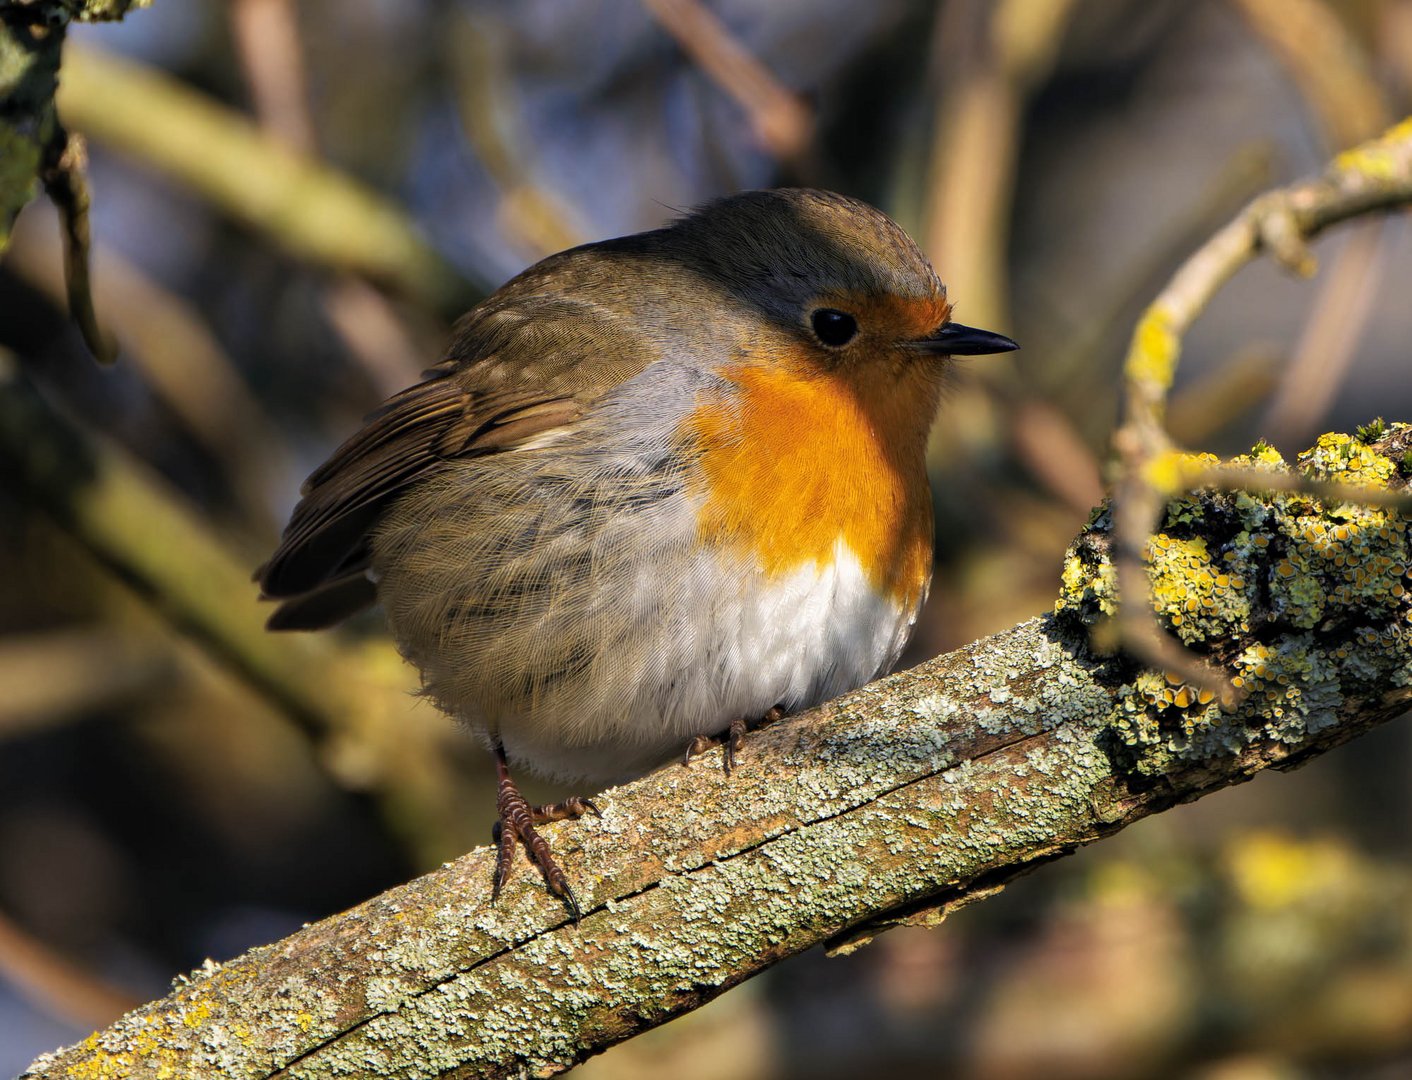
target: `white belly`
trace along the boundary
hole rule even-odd
[[[682,606],[640,657],[604,667],[602,684],[586,697],[575,695],[499,722],[499,734],[510,757],[548,776],[600,785],[635,776],[682,753],[695,735],[720,733],[735,719],[756,720],[778,704],[790,713],[810,707],[869,681],[895,664],[915,623],[916,610],[902,610],[870,586],[856,557],[840,544],[831,567],[806,566],[771,582],[729,556],[710,556],[690,576],[694,585],[678,597]]]

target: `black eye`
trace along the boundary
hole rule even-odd
[[[839,347],[845,345],[856,335],[858,327],[855,318],[848,313],[834,309],[824,308],[814,311],[811,317],[812,329],[821,343],[830,347]]]

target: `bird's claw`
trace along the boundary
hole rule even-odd
[[[534,806],[527,803],[510,777],[503,751],[497,751],[498,788],[497,793],[498,819],[491,832],[497,851],[492,893],[493,901],[498,898],[509,876],[517,844],[523,845],[527,856],[540,872],[551,892],[565,902],[576,925],[581,920],[581,910],[567,878],[554,858],[548,844],[535,829],[535,825],[555,821],[573,819],[589,812],[601,817],[601,811],[592,800],[576,796],[554,804]]]
[[[752,729],[774,721],[783,716],[783,710],[776,705],[753,724],[742,717],[733,720],[725,732],[714,736],[698,735],[687,745],[682,764],[689,765],[692,759],[717,745],[721,745],[723,750],[723,769],[726,775],[730,776],[736,765],[739,752],[747,732]]]

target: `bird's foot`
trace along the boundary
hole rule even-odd
[[[717,745],[723,746],[723,766],[725,774],[729,777],[736,764],[736,758],[747,732],[779,719],[783,716],[783,709],[776,706],[752,723],[743,718],[734,719],[725,732],[715,735],[698,735],[688,744],[682,764],[689,764],[692,759]]]
[[[492,832],[497,854],[492,898],[496,900],[509,876],[517,844],[523,845],[529,859],[541,873],[550,891],[565,902],[575,923],[581,919],[581,911],[567,878],[553,857],[547,842],[539,835],[534,826],[549,822],[577,818],[589,812],[602,816],[598,808],[589,798],[573,797],[558,803],[539,806],[531,805],[524,799],[510,775],[503,748],[496,746],[495,751],[497,774],[497,821]]]
[[[600,809],[591,799],[575,796],[559,802],[550,804],[532,805],[530,810],[534,825],[564,820],[574,820],[590,812],[598,817],[602,816]]]

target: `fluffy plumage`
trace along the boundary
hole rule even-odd
[[[283,600],[272,626],[324,626],[379,595],[403,652],[421,669],[427,694],[517,761],[561,778],[600,783],[641,772],[702,735],[778,706],[803,708],[867,681],[896,662],[926,590],[932,533],[922,451],[947,364],[938,337],[950,313],[942,284],[910,239],[884,215],[857,201],[817,191],[749,192],[711,204],[664,229],[574,249],[546,259],[511,281],[461,320],[448,356],[421,383],[392,398],[310,478],[280,547],[259,574],[266,595]],[[809,315],[821,306],[850,311],[860,324],[856,340],[832,349],[813,337]]]

